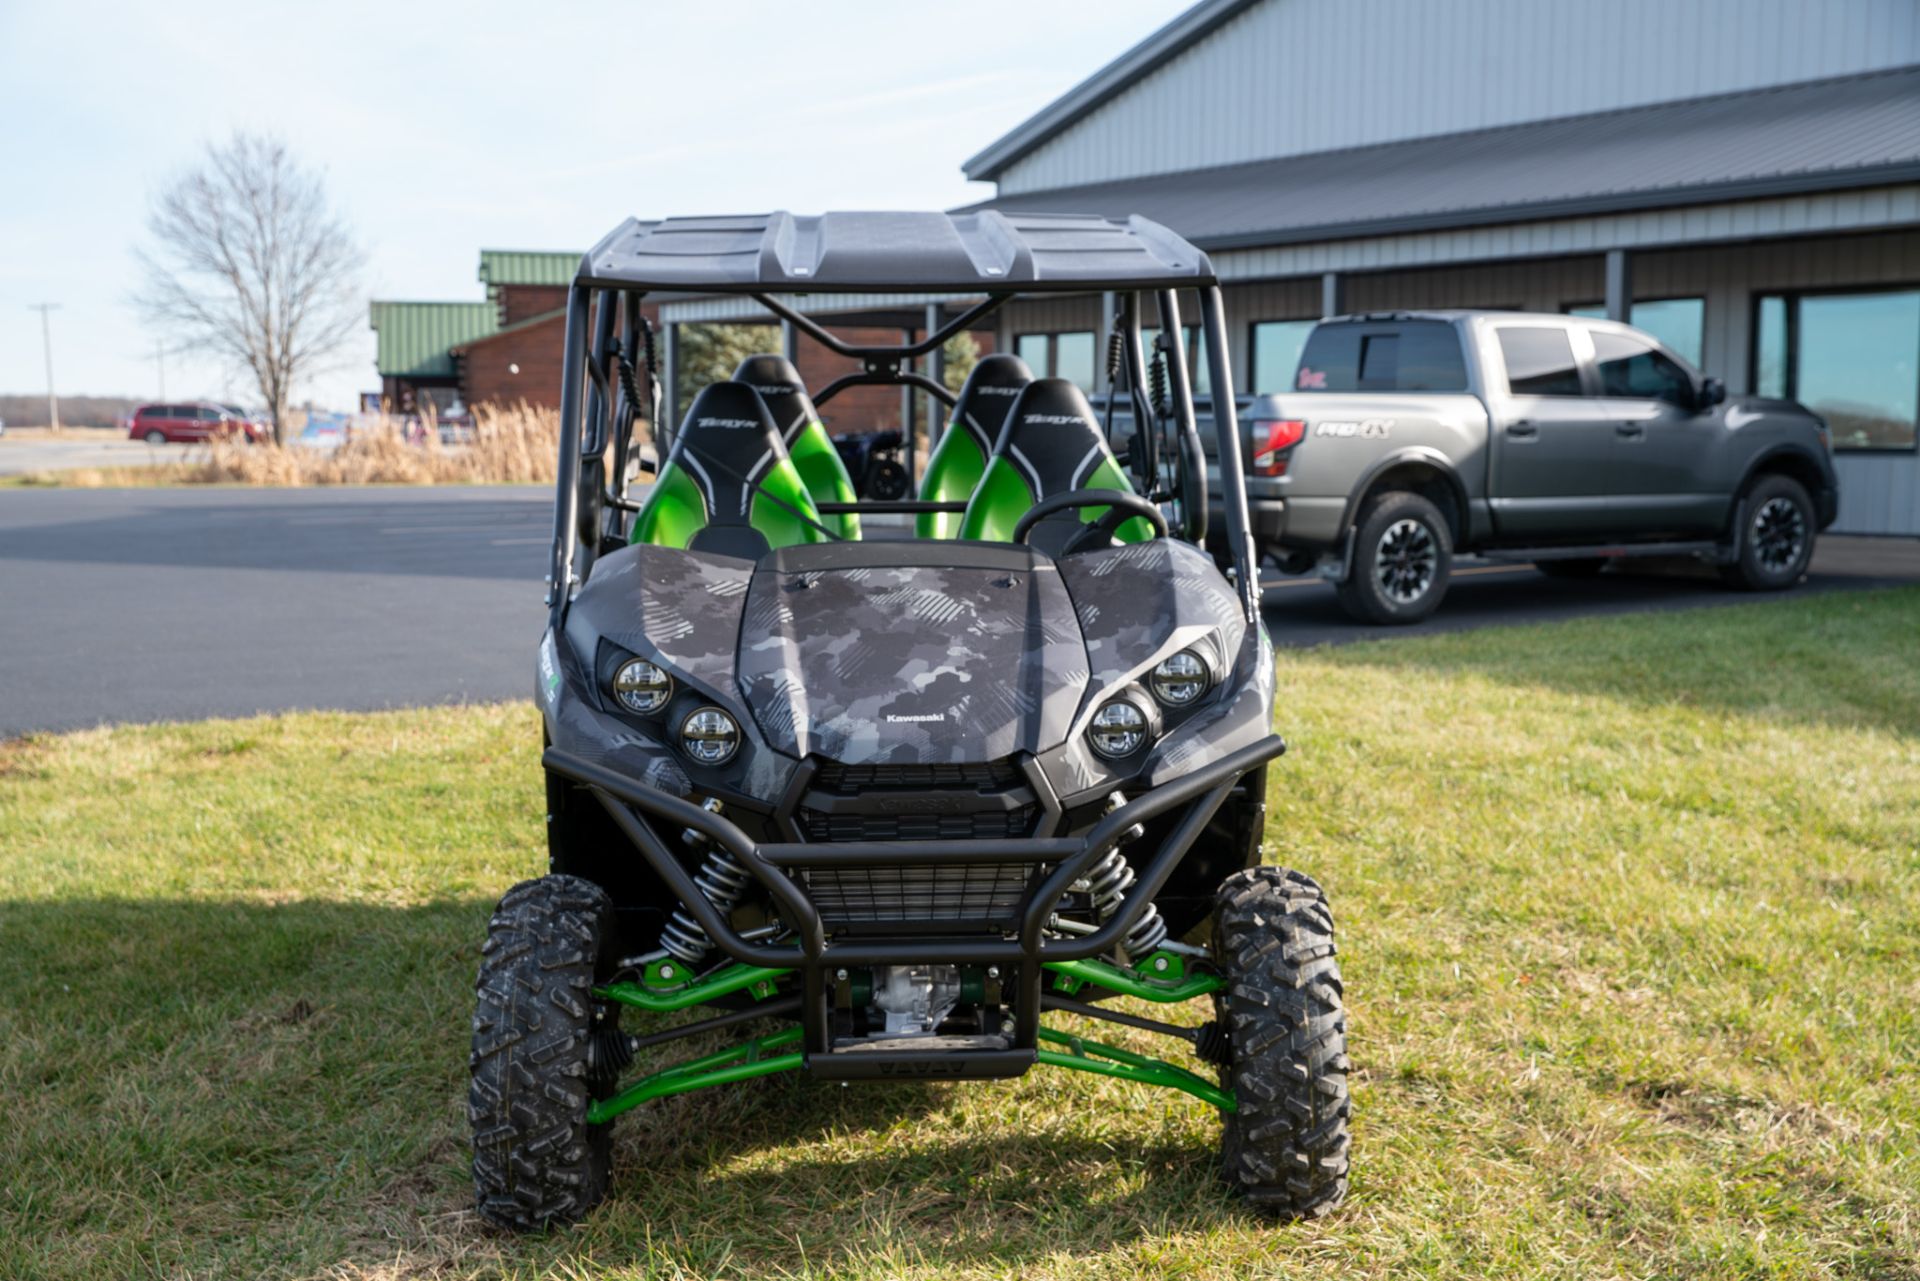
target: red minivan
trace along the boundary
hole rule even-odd
[[[256,443],[263,437],[259,425],[216,404],[205,402],[146,404],[136,410],[131,420],[129,438],[153,444],[201,442],[212,437],[242,436],[250,443]]]

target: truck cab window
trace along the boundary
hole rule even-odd
[[[1660,400],[1684,408],[1692,408],[1695,402],[1693,380],[1678,364],[1652,345],[1628,335],[1596,330],[1592,335],[1602,396]]]
[[[1354,323],[1322,324],[1313,330],[1301,355],[1293,386],[1300,391],[1413,391],[1454,392],[1467,390],[1467,374],[1459,336],[1452,325],[1443,321],[1408,321],[1388,323]]]
[[[1510,326],[1498,328],[1497,334],[1511,393],[1515,395],[1560,396],[1581,396],[1584,391],[1567,332],[1564,328],[1543,326]]]

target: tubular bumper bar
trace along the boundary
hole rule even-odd
[[[829,966],[912,964],[1009,964],[1082,960],[1114,949],[1134,925],[1243,775],[1286,751],[1283,740],[1273,734],[1108,812],[1084,837],[829,843],[759,843],[724,817],[597,764],[550,747],[542,758],[548,770],[592,790],[614,821],[723,953],[745,965],[818,971]],[[986,861],[1052,864],[1052,868],[1028,893],[1015,937],[969,936],[829,940],[819,911],[786,869],[852,864],[908,867]],[[799,946],[756,943],[743,938],[703,893],[648,820],[697,831],[726,849],[769,893],[781,918],[794,930]],[[1188,808],[1143,869],[1118,910],[1096,932],[1068,937],[1045,937],[1045,924],[1064,893],[1135,826],[1184,806]]]

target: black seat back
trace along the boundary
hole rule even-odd
[[[1005,426],[1008,414],[1022,390],[1033,382],[1031,370],[1018,356],[1006,353],[993,353],[979,359],[962,387],[952,413],[952,423],[973,438],[983,460],[991,454]]]
[[[1086,395],[1071,381],[1055,377],[1032,381],[1016,397],[993,449],[994,456],[1006,459],[1018,471],[1037,500],[1078,489],[1099,488],[1131,489],[1125,482],[1111,483],[1120,470]]]
[[[776,354],[762,354],[749,357],[733,372],[733,381],[750,385],[764,401],[783,440],[790,448],[808,423],[818,419],[819,415],[796,368],[786,357]]]

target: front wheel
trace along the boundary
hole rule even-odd
[[[147,431],[143,438],[145,443],[151,446],[159,446],[168,443],[165,433],[157,429]]]
[[[1331,1211],[1346,1194],[1350,1164],[1350,1109],[1343,995],[1331,914],[1323,891],[1310,877],[1287,869],[1263,865],[1236,873],[1223,883],[1214,906],[1214,949],[1228,986],[1217,1000],[1230,1041],[1231,1059],[1221,1078],[1236,1100],[1236,1112],[1226,1114],[1222,1153],[1222,1176],[1258,1210],[1280,1218],[1319,1217]]]
[[[1747,492],[1744,507],[1745,528],[1739,531],[1739,558],[1722,568],[1722,577],[1733,586],[1750,591],[1780,590],[1795,584],[1806,572],[1814,549],[1816,521],[1812,502],[1802,484],[1788,476],[1775,473],[1761,476]]]
[[[478,977],[470,1065],[469,1114],[476,1202],[481,1215],[495,1224],[522,1232],[580,1219],[605,1196],[610,1178],[610,1124],[590,1125],[585,1114],[595,1090],[590,1080],[596,1024],[592,988],[609,967],[615,934],[613,904],[601,887],[576,876],[551,875],[517,885],[502,898],[491,919]]]
[[[1336,595],[1343,609],[1355,620],[1378,624],[1410,624],[1432,615],[1446,593],[1451,569],[1451,529],[1435,504],[1417,493],[1394,490],[1374,497],[1363,508],[1353,533],[1354,551],[1348,579],[1337,586]]]

